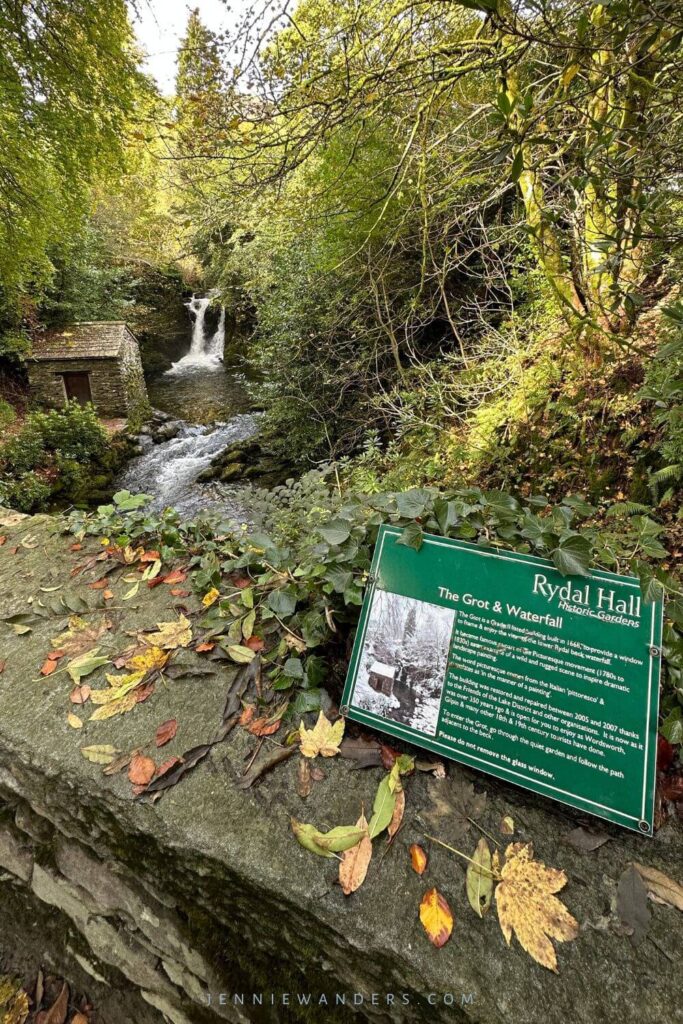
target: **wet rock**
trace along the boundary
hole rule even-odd
[[[182,421],[178,420],[171,420],[153,428],[152,439],[156,444],[171,440],[177,437],[184,425]]]
[[[276,486],[284,481],[291,473],[292,464],[274,454],[260,440],[238,441],[225,448],[200,475],[198,479],[202,483],[217,479],[224,483],[234,482],[242,480],[255,481],[267,487]]]

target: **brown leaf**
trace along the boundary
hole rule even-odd
[[[396,799],[391,820],[387,826],[388,842],[395,836],[402,822],[405,810],[406,799],[405,796],[405,790],[401,789],[396,794]]]
[[[390,771],[393,767],[394,763],[399,756],[399,752],[387,744],[381,742],[380,747],[380,753],[382,764],[386,771]]]
[[[89,1024],[89,1019],[80,1012],[75,1014],[70,1023],[71,1024]]]
[[[135,785],[140,785],[145,786],[151,781],[155,774],[156,770],[155,762],[149,757],[142,755],[137,755],[131,760],[128,772],[128,780]]]
[[[82,550],[83,545],[79,542],[75,542],[70,545],[69,550],[72,552],[76,552]]]
[[[81,705],[87,702],[91,694],[91,687],[87,685],[80,685],[73,688],[69,696],[70,701],[74,704]]]
[[[261,651],[265,648],[265,641],[261,638],[257,636],[253,635],[244,641],[245,646],[257,653]]]
[[[188,590],[180,588],[173,588],[170,592],[173,596],[178,597],[184,598],[189,596],[191,592]],[[155,581],[149,581],[152,582],[157,582]],[[163,582],[162,580],[158,582]]]
[[[246,704],[243,709],[238,720],[239,725],[246,728],[254,719],[256,709],[254,704]]]
[[[340,755],[344,758],[354,760],[358,769],[381,766],[382,762],[379,741],[361,734],[358,738],[344,737],[340,746]]]
[[[617,888],[617,895],[616,908],[622,927],[622,933],[630,937],[631,943],[635,946],[639,945],[647,933],[649,926],[651,914],[648,906],[647,891],[641,876],[632,863],[626,869],[620,877]]]
[[[503,835],[509,836],[513,835],[515,830],[514,821],[512,817],[507,815],[501,819],[500,826],[500,830]]]
[[[505,863],[501,871],[501,880],[496,889],[495,896],[500,926],[507,943],[510,944],[513,932],[522,946],[536,962],[557,973],[556,953],[551,940],[568,941],[575,939],[578,934],[578,922],[554,894],[565,886],[567,878],[563,871],[547,867],[541,862],[533,859],[533,848],[532,844],[514,843],[507,846]]]
[[[48,676],[56,670],[58,666],[56,661],[51,660],[48,658],[44,663],[40,670],[40,674],[44,676]]]
[[[301,757],[298,764],[297,783],[297,791],[300,798],[305,799],[310,795],[312,782],[311,779],[311,762],[309,758]]]
[[[175,736],[177,732],[177,719],[172,719],[164,722],[157,728],[155,740],[157,748],[161,747],[171,741]]]
[[[571,846],[580,853],[588,853],[593,852],[610,840],[609,836],[603,833],[593,833],[581,827],[577,827],[562,838],[564,842]]]
[[[649,894],[658,901],[665,903],[683,912],[683,886],[656,869],[634,861],[633,866],[641,877]]]
[[[453,915],[445,898],[438,892],[436,888],[432,888],[425,893],[421,902],[419,912],[420,919],[430,940],[437,948],[441,948],[448,940],[452,933],[454,922]]]
[[[414,871],[419,875],[423,874],[427,866],[427,855],[423,848],[417,844],[412,844],[409,849],[411,861],[411,865]]]
[[[65,1024],[68,1009],[69,991],[68,985],[64,982],[58,997],[50,1009],[38,1013],[36,1017],[36,1024]]]
[[[5,670],[7,663],[6,659],[0,659],[0,675]]]
[[[145,563],[152,563],[160,559],[161,557],[159,552],[155,550],[151,550],[149,551],[145,551],[140,557],[140,562]]]
[[[215,643],[203,642],[195,646],[195,651],[199,653],[208,652],[214,649],[216,645]]]
[[[663,798],[675,803],[683,799],[683,773],[669,776],[663,778],[659,785],[659,790]]]
[[[362,813],[356,824],[358,828],[366,830],[365,834],[358,844],[342,852],[339,870],[339,880],[344,894],[349,895],[357,890],[365,879],[372,855],[372,842],[367,831],[368,823]]]
[[[236,574],[229,577],[231,582],[236,588],[241,589],[245,589],[251,585],[251,581],[248,576],[240,575]]]
[[[148,699],[155,691],[155,682],[151,680],[136,688],[134,692],[135,693],[136,703],[142,703]]]
[[[253,765],[249,771],[237,781],[237,786],[242,789],[249,788],[266,773],[285,760],[297,753],[297,746],[293,745],[289,747],[277,747],[270,753]]]
[[[104,577],[88,584],[88,588],[92,590],[105,590],[108,586],[109,581],[107,577]]]
[[[164,775],[178,764],[182,763],[183,759],[177,756],[173,756],[161,764],[156,771],[155,778],[158,778]]]

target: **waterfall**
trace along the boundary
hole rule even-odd
[[[189,352],[170,367],[166,374],[175,375],[182,374],[188,371],[220,369],[222,365],[224,351],[226,314],[225,307],[221,306],[219,321],[216,330],[212,335],[207,332],[205,320],[207,310],[217,293],[213,291],[205,296],[193,295],[190,301],[185,304],[193,319],[191,341]]]

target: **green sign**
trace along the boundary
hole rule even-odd
[[[401,528],[381,527],[342,702],[344,714],[351,718],[558,801],[649,835],[653,830],[662,604],[643,604],[638,579],[597,570],[586,577],[563,577],[549,561],[529,555],[497,550],[427,534],[419,551],[400,543]]]

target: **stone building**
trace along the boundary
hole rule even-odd
[[[39,404],[55,408],[63,407],[68,400],[75,400],[84,405],[91,402],[102,418],[139,417],[144,415],[148,402],[137,339],[123,321],[108,322],[81,322],[47,334],[35,340],[28,366],[31,398]]]

